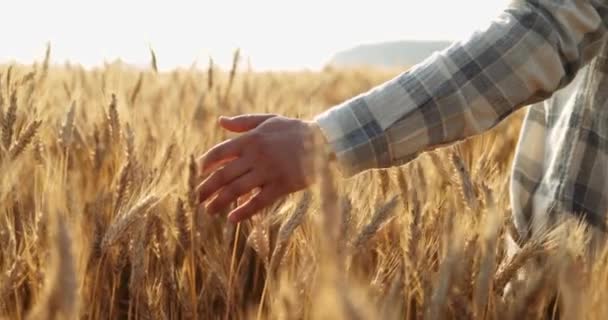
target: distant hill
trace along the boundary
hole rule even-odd
[[[397,42],[388,42],[382,43],[361,45],[335,54],[330,60],[329,65],[342,67],[363,66],[396,67],[407,67],[419,63],[436,51],[441,51],[452,43],[448,41],[399,41]]]

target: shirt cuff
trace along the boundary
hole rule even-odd
[[[349,177],[368,169],[389,167],[392,163],[388,138],[378,122],[373,116],[363,96],[360,96],[334,107],[316,116],[314,120],[320,128],[336,157],[338,168],[343,176]]]

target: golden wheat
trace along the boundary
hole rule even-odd
[[[0,66],[0,167],[3,173],[0,177],[0,317],[10,319],[38,318],[137,319],[263,319],[373,319],[464,319],[542,318],[556,313],[570,318],[604,319],[608,312],[603,284],[608,278],[608,250],[600,245],[592,256],[587,248],[589,228],[579,227],[530,238],[520,237],[511,219],[506,186],[523,113],[518,112],[487,134],[422,155],[405,166],[362,173],[350,179],[336,178],[328,166],[322,167],[320,183],[300,193],[281,199],[252,219],[235,227],[222,215],[208,216],[199,204],[196,190],[202,178],[195,158],[220,141],[233,137],[219,128],[215,120],[220,115],[268,112],[309,119],[326,108],[367,90],[400,72],[367,69],[349,70],[325,69],[318,72],[254,72],[249,68],[240,68],[240,53],[236,50],[230,70],[223,70],[210,59],[208,68],[161,72],[155,52],[150,48],[150,70],[139,69],[117,62],[88,70],[76,65],[51,65],[49,45],[43,61],[37,64]],[[514,240],[521,247],[515,255],[506,254],[506,242]]]

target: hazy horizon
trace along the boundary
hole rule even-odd
[[[52,63],[63,63],[68,61],[90,67],[102,65],[104,61],[119,59],[133,65],[146,65],[150,62],[149,46],[154,49],[158,57],[159,67],[164,70],[179,67],[189,68],[195,61],[205,66],[210,55],[218,65],[229,66],[234,49],[240,48],[244,56],[250,58],[254,68],[264,70],[319,69],[337,52],[363,44],[403,40],[428,41],[444,40],[449,41],[459,40],[485,25],[505,7],[509,0],[464,0],[457,2],[447,0],[401,1],[380,0],[352,3],[348,1],[309,1],[304,3],[273,0],[252,2],[232,0],[214,1],[186,1],[156,2],[107,0],[103,2],[85,3],[81,1],[61,0],[53,2],[24,0],[11,2],[3,6],[6,13],[0,21],[0,37],[2,44],[0,51],[0,64],[9,62],[30,63],[42,60],[47,42],[52,44]]]

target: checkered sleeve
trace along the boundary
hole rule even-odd
[[[608,17],[608,7],[604,1],[560,0],[515,1],[485,28],[433,55],[395,78],[324,112],[315,118],[336,155],[342,172],[347,177],[364,170],[402,164],[416,157],[420,152],[477,134],[492,127],[519,107],[546,99],[555,91],[571,81],[579,69],[598,53]]]

